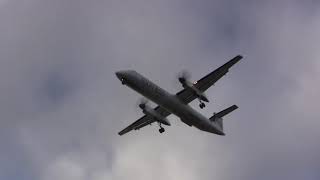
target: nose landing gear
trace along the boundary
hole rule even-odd
[[[125,85],[126,83],[124,78],[122,78],[121,81],[122,85]]]

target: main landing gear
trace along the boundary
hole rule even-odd
[[[199,107],[202,109],[206,107],[206,105],[203,101],[201,97],[202,96],[200,96],[196,94],[194,95],[198,97],[197,98],[199,101]],[[206,102],[210,102],[208,101],[206,100]]]
[[[199,100],[199,104],[200,102],[199,107],[202,109],[207,106],[205,104],[200,98]]]
[[[201,102],[199,105],[200,108],[202,109],[206,106],[205,103]]]
[[[162,135],[163,132],[165,132],[165,130],[162,126],[159,130],[159,131]]]
[[[159,123],[159,128],[160,126],[159,133],[163,134],[161,133],[165,132],[165,130],[161,125],[161,123]]]

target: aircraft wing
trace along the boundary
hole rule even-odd
[[[194,85],[199,91],[203,92],[213,85],[228,72],[231,67],[243,58],[241,55],[238,55],[217,69],[207,75],[199,80]],[[192,90],[188,89],[183,89],[183,90],[177,93],[176,95],[180,100],[186,104],[190,103],[192,101],[197,98],[197,97]]]
[[[145,115],[139,119],[124,129],[117,134],[122,135],[123,135],[131,131],[132,130],[139,130],[141,128],[145,127],[147,125],[151,124],[156,121],[153,117],[148,115]],[[158,113],[163,117],[166,117],[170,115],[171,113],[159,106],[157,106],[154,110]]]

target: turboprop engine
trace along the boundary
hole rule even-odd
[[[194,86],[195,84],[196,83],[192,83],[188,80],[188,76],[186,75],[184,75],[178,78],[180,83],[181,83],[184,88],[186,88],[191,89],[200,100],[207,102],[209,102],[209,101],[205,94],[199,90]]]
[[[144,111],[142,112],[146,115],[148,115],[152,117],[157,121],[162,124],[169,126],[171,125],[167,118],[166,118],[162,116],[152,108],[145,103],[141,103],[140,105],[139,103],[139,107]]]

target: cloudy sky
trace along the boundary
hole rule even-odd
[[[0,0],[0,179],[15,180],[123,180],[132,179],[147,180],[151,179],[184,180],[212,180],[299,179],[316,180],[320,179],[320,121],[319,106],[320,94],[320,4],[314,0],[301,1],[295,0],[273,1],[191,0],[45,0]],[[192,79],[197,80],[238,54],[244,55],[244,59],[231,69],[230,73],[207,92],[211,102],[205,110],[200,110],[195,102],[190,104],[206,116],[236,103],[240,108],[225,119],[225,137],[209,134],[187,126],[174,116],[169,117],[173,125],[167,129],[165,134],[160,135],[156,124],[120,137],[117,132],[143,115],[136,105],[141,96],[126,87],[122,86],[113,73],[118,70],[133,68],[173,94],[181,88],[176,79],[177,72],[186,69],[192,72]]]

